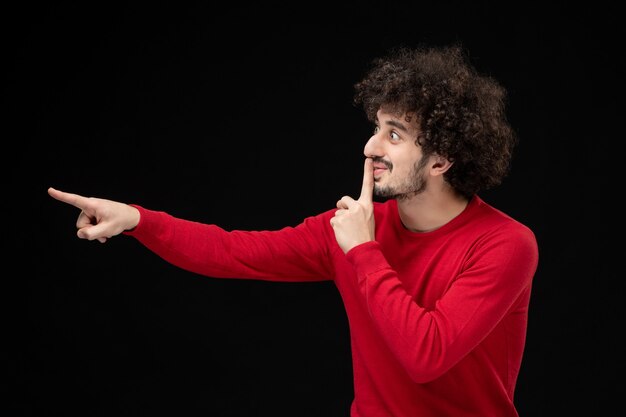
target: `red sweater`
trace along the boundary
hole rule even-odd
[[[218,278],[245,278],[278,281],[309,281],[334,280],[343,300],[349,321],[352,351],[355,396],[351,408],[351,417],[513,417],[518,415],[513,402],[515,386],[524,350],[531,285],[538,263],[538,244],[530,229],[475,196],[462,213],[441,228],[427,233],[412,233],[401,225],[395,200],[375,204],[376,240],[357,246],[345,255],[336,242],[330,221],[335,209],[307,218],[299,225],[274,231],[227,231],[217,226],[179,219],[163,212],[151,211],[137,205],[142,217],[136,228],[126,232],[168,262],[195,273]]]

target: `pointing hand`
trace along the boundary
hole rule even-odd
[[[135,208],[126,204],[109,200],[90,197],[86,197],[79,195],[60,191],[50,187],[48,190],[48,194],[55,199],[73,206],[81,210],[76,223],[77,230],[77,236],[82,239],[97,240],[103,243],[109,238],[119,234],[126,230],[130,230],[138,224],[140,216],[139,211]]]

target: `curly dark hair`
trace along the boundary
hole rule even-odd
[[[455,162],[444,175],[445,180],[459,193],[469,198],[480,191],[500,184],[509,171],[513,149],[519,140],[508,122],[505,113],[506,90],[492,77],[479,74],[470,62],[465,50],[458,43],[440,48],[421,46],[415,48],[399,47],[393,50],[385,57],[374,59],[372,66],[361,81],[355,84],[354,104],[363,107],[369,120],[375,121],[377,111],[382,108],[399,116],[417,115],[422,133],[416,138],[416,143],[421,146],[424,155],[437,154]]]

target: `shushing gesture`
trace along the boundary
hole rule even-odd
[[[373,212],[373,188],[374,184],[373,173],[373,164],[371,158],[366,158],[364,165],[364,173],[361,193],[357,201],[348,196],[342,197],[336,204],[338,209],[330,222],[334,230],[336,239],[343,252],[346,253],[355,246],[375,239],[375,222]]]
[[[119,234],[126,230],[130,230],[138,224],[140,216],[139,211],[135,208],[126,204],[109,200],[83,196],[75,194],[60,191],[51,187],[47,190],[49,195],[59,201],[72,205],[81,210],[76,223],[77,230],[77,236],[82,239],[97,240],[103,243],[109,238]]]

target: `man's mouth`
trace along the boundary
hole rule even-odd
[[[384,167],[377,167],[375,166],[373,170],[373,175],[376,177],[381,176],[383,172],[387,171],[387,168],[383,166]]]
[[[373,165],[373,173],[374,177],[377,177],[383,174],[384,172],[389,170],[389,168],[386,164],[381,161],[382,162],[375,162]]]

